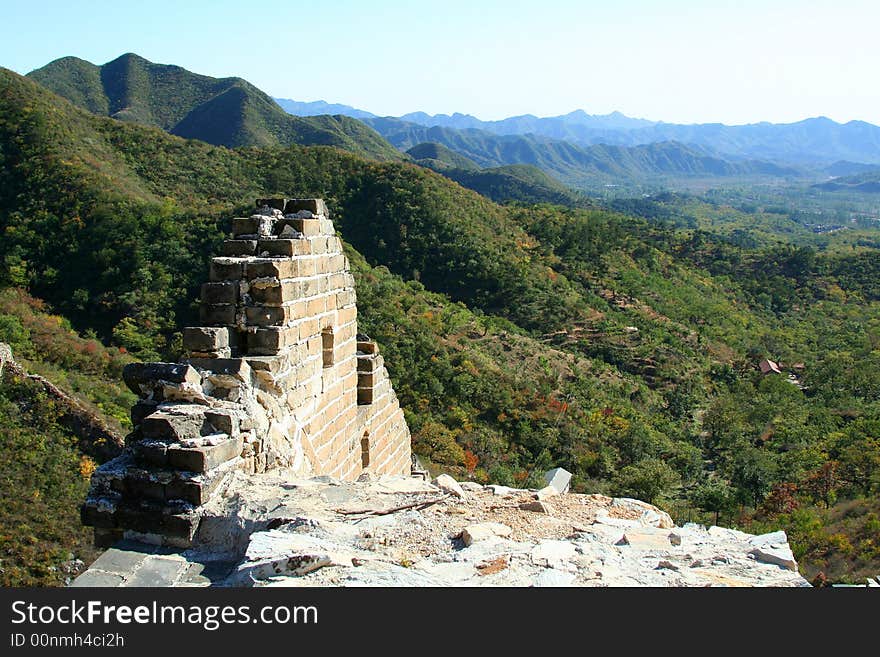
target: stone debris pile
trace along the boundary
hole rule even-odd
[[[202,545],[177,555],[135,548],[110,550],[74,583],[78,586],[149,584],[159,586],[768,586],[810,586],[799,574],[783,531],[756,537],[736,530],[690,524],[678,528],[664,511],[638,500],[558,492],[544,501],[537,500],[538,491],[457,482],[446,474],[431,483],[415,477],[364,475],[359,482],[347,482],[330,477],[292,478],[289,473],[275,471],[260,478],[248,478],[239,473],[231,478],[227,495],[216,497],[204,508]]]

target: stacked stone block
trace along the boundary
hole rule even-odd
[[[276,467],[287,467],[297,474],[326,474],[342,479],[354,479],[364,472],[408,474],[411,462],[409,432],[375,343],[358,333],[355,284],[325,205],[321,199],[259,199],[256,214],[232,220],[233,235],[210,264],[210,279],[201,289],[200,325],[183,330],[186,359],[181,363],[136,364],[125,369],[126,382],[141,398],[132,410],[133,429],[125,454],[99,469],[83,511],[83,523],[91,525],[105,542],[127,532],[131,538],[186,546],[195,540],[201,506],[221,490],[225,477],[236,469],[254,475]]]

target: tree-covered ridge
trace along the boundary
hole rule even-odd
[[[440,144],[428,142],[417,145],[406,151],[416,164],[429,168],[497,202],[548,203],[573,206],[589,204],[586,197],[554,179],[535,166],[520,164],[481,169],[476,163]]]
[[[63,57],[27,75],[50,90],[93,113],[143,125],[156,127],[173,134],[229,147],[248,146],[281,146],[293,144],[330,145],[376,159],[400,159],[400,155],[369,127],[357,120],[346,116],[295,117],[286,113],[266,94],[241,78],[213,78],[193,73],[177,66],[156,64],[129,52],[99,67],[76,57]]]
[[[573,472],[576,490],[634,496],[662,504],[681,518],[711,521],[717,512],[725,523],[776,522],[799,530],[795,540],[810,578],[821,568],[832,578],[850,578],[877,564],[876,545],[856,541],[843,564],[821,555],[836,539],[822,525],[825,504],[852,503],[868,528],[878,486],[874,427],[878,418],[877,351],[880,311],[874,274],[880,264],[876,250],[827,254],[793,246],[750,246],[654,218],[605,209],[526,204],[500,206],[428,169],[406,163],[374,162],[324,146],[229,150],[132,124],[91,116],[19,76],[4,72],[0,89],[0,275],[4,286],[28,288],[82,330],[141,358],[178,358],[180,327],[194,322],[198,287],[207,277],[207,263],[234,215],[250,211],[253,198],[271,195],[325,197],[348,250],[357,283],[360,327],[378,339],[412,430],[415,450],[435,469],[483,481],[531,484],[544,468],[559,464]],[[798,379],[760,375],[756,364],[765,357],[781,361]],[[833,462],[833,478],[821,469]]]
[[[574,207],[592,205],[587,196],[563,185],[534,166],[519,164],[484,169],[477,171],[448,168],[438,170],[446,177],[499,203],[515,202],[528,204],[545,203]]]
[[[424,142],[411,147],[405,152],[418,164],[440,171],[447,168],[475,171],[481,170],[479,166],[473,161],[441,144],[433,142]]]

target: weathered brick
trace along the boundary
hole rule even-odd
[[[259,233],[260,227],[262,222],[260,218],[256,216],[252,216],[248,217],[243,217],[233,218],[232,223],[232,233],[237,236],[242,235],[255,235]]]
[[[143,387],[150,387],[160,381],[165,381],[173,383],[181,383],[200,384],[201,378],[198,372],[188,365],[177,363],[130,363],[123,368],[123,380],[132,392],[143,395]]]
[[[238,257],[253,256],[256,254],[257,244],[257,240],[225,240],[221,246],[221,255],[229,257]]]
[[[145,439],[181,440],[199,438],[207,427],[204,415],[195,413],[175,413],[163,410],[159,410],[145,418],[141,423],[141,432]]]
[[[301,255],[306,249],[302,246],[308,242],[301,239],[278,239],[260,240],[255,251],[261,255],[266,254],[270,257],[291,257]]]
[[[229,347],[229,330],[225,327],[186,327],[183,331],[183,344],[185,349],[189,351],[200,351],[200,352],[220,350]]]
[[[222,257],[215,257],[211,259],[210,272],[210,279],[212,282],[229,281],[236,281],[242,279],[244,272],[244,260],[240,258]]]
[[[256,278],[276,278],[280,280],[287,279],[295,277],[296,268],[293,260],[281,258],[262,258],[250,260],[246,263],[245,270],[245,275],[248,280],[252,280]]]
[[[293,261],[297,266],[297,277],[308,277],[315,276],[317,271],[315,263],[316,263],[316,258],[299,258]]]
[[[161,440],[144,439],[133,444],[132,447],[136,461],[141,465],[147,467],[164,467],[168,464],[167,454],[168,442]]]
[[[254,302],[258,304],[271,305],[279,305],[286,304],[288,305],[302,298],[302,283],[298,281],[284,281],[278,284],[277,279],[264,279],[256,282],[250,287],[250,294]],[[295,314],[292,310],[291,314]]]
[[[206,325],[223,326],[233,325],[235,322],[235,314],[236,306],[229,304],[202,304],[200,307],[200,322]]]
[[[240,455],[242,446],[242,439],[238,437],[228,439],[217,445],[187,448],[176,445],[170,445],[168,451],[169,466],[197,473],[203,473],[227,461]]]
[[[359,388],[372,388],[378,381],[379,373],[376,371],[358,371],[357,382]]]
[[[290,219],[292,226],[306,237],[311,237],[321,235],[321,222],[317,219]]]
[[[285,204],[284,211],[285,214],[293,214],[305,210],[317,215],[330,216],[323,199],[287,199]]]
[[[220,282],[206,283],[201,286],[201,299],[203,303],[212,304],[237,304],[239,297],[239,290],[240,286],[238,282],[228,282]]]
[[[307,303],[305,314],[308,316],[314,316],[326,312],[326,297],[311,298]]]
[[[320,329],[319,320],[313,318],[303,320],[297,325],[298,331],[298,340],[306,340],[320,333]]]
[[[185,473],[177,473],[166,485],[165,495],[168,500],[183,500],[197,506],[205,504],[213,493],[223,481],[223,472],[208,473],[197,478]]]
[[[273,355],[284,349],[288,343],[288,337],[291,331],[295,331],[295,329],[287,329],[275,327],[259,328],[255,332],[248,333],[247,340],[248,353],[254,355]]]
[[[344,325],[349,323],[353,321],[357,318],[357,309],[355,306],[351,306],[351,307],[338,310],[337,315],[337,321],[339,325]]]
[[[143,419],[155,411],[157,407],[157,403],[153,401],[140,400],[130,408],[130,416],[133,426],[137,426],[140,425]]]
[[[377,345],[373,340],[363,339],[361,335],[357,335],[357,351],[361,352],[365,354],[376,354],[378,349]]]
[[[245,309],[247,324],[253,326],[280,326],[286,324],[289,318],[287,307],[279,306],[253,306]]]
[[[240,417],[236,412],[228,409],[211,409],[205,411],[205,417],[208,422],[217,432],[224,433],[232,437],[237,437],[240,432]]]
[[[80,507],[81,524],[103,529],[112,529],[117,527],[115,515],[117,508],[115,501],[105,498],[100,498],[96,499],[90,498]]]

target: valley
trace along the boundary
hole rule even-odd
[[[606,117],[603,135],[625,127],[631,143],[647,132],[677,141],[600,145],[537,132],[538,122],[521,122],[529,132],[502,134],[482,124],[423,126],[424,116],[294,118],[245,80],[208,78],[127,55],[101,67],[67,57],[24,77],[0,68],[0,341],[10,345],[16,360],[79,399],[122,434],[131,426],[119,371],[131,360],[177,360],[183,350],[179,326],[196,324],[198,289],[230,222],[263,196],[322,197],[329,205],[356,280],[360,325],[380,346],[413,436],[413,449],[433,474],[511,486],[537,486],[544,471],[558,465],[572,472],[575,492],[639,498],[667,510],[677,522],[721,523],[755,533],[785,528],[805,578],[819,582],[861,582],[880,571],[880,442],[880,237],[877,200],[863,189],[874,174],[845,166],[834,189],[814,185],[829,176],[819,170],[841,160],[869,159],[860,145],[823,153],[826,163],[806,162],[801,150],[791,162],[772,162],[780,146],[756,147],[757,131],[719,131],[738,147],[738,159],[676,128]],[[4,585],[62,585],[74,562],[95,558],[77,514],[93,465],[105,458],[59,423],[58,410],[33,384],[7,369],[0,384],[5,462],[2,495],[17,502],[3,510]],[[779,364],[781,375],[760,372],[766,358]]]

